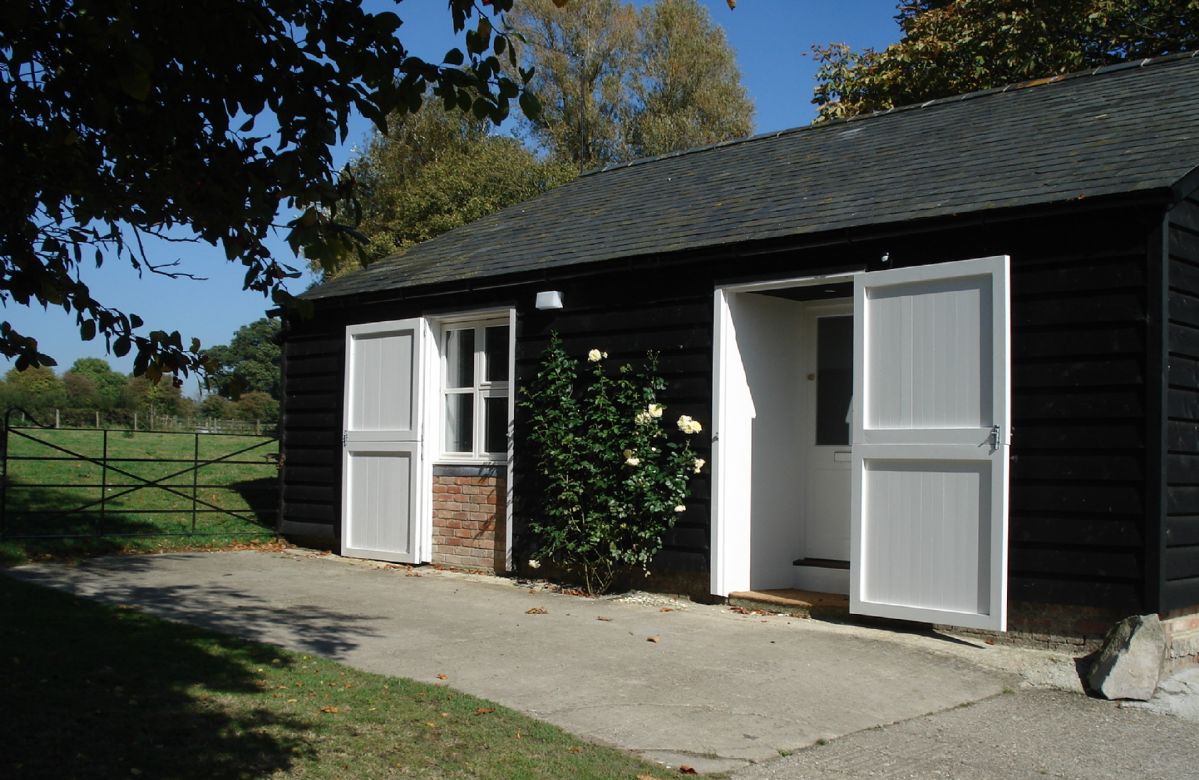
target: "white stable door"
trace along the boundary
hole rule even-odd
[[[347,327],[346,343],[345,412],[343,444],[342,555],[409,563],[418,563],[419,555],[422,394],[421,389],[421,367],[424,326],[420,318]]]
[[[1007,515],[1010,387],[1008,257],[988,258],[860,274],[855,279],[853,444],[850,607],[853,613],[993,630],[1006,629]]]

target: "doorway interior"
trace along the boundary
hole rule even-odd
[[[725,480],[725,500],[747,514],[748,549],[738,556],[747,565],[729,567],[741,586],[731,590],[795,589],[848,595],[851,521],[851,436],[853,381],[853,289],[849,278],[841,277],[821,282],[731,293],[726,298],[729,314],[728,345],[737,358],[728,362],[723,390],[729,407],[748,411],[751,418],[747,426],[722,425],[722,451],[737,453],[745,480]]]

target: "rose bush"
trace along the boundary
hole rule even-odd
[[[701,471],[705,461],[696,457],[687,437],[701,432],[701,424],[685,414],[675,422],[684,439],[671,439],[662,421],[665,407],[656,399],[667,383],[658,375],[656,354],[649,353],[640,371],[625,363],[610,377],[603,364],[608,354],[597,348],[587,352],[588,373],[580,378],[581,362],[567,355],[556,333],[543,354],[536,379],[523,390],[520,405],[530,413],[530,439],[537,454],[536,511],[526,519],[536,541],[529,561],[553,561],[580,578],[590,594],[606,592],[618,569],[639,567],[648,577],[650,560],[661,550],[663,537],[686,507],[690,478]]]

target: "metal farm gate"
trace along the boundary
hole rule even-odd
[[[176,536],[259,536],[275,533],[278,504],[277,465],[279,440],[273,436],[171,431],[140,431],[82,428],[57,428],[35,424],[11,425],[9,420],[18,409],[6,412],[0,444],[0,539],[65,539],[91,537]]]

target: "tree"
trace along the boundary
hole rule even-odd
[[[282,211],[300,210],[287,225],[290,246],[317,261],[333,261],[353,243],[353,213],[337,206],[352,199],[352,181],[332,169],[331,144],[346,136],[352,110],[383,127],[389,114],[417,110],[428,90],[444,103],[499,123],[515,98],[531,113],[537,105],[518,80],[501,71],[500,57],[516,60],[500,21],[513,0],[448,0],[454,31],[466,30],[464,50],[453,48],[439,64],[411,56],[397,35],[402,20],[393,12],[366,13],[358,0],[209,0],[201,4],[119,0],[38,0],[0,5],[0,170],[5,171],[0,196],[0,302],[59,306],[74,314],[84,341],[100,337],[118,357],[134,351],[134,371],[154,379],[169,371],[180,375],[206,365],[198,341],[186,345],[179,331],[143,331],[142,319],[99,302],[76,272],[86,263],[129,262],[140,272],[178,274],[177,270],[146,252],[145,237],[210,243],[247,268],[243,286],[289,303],[284,282],[298,273],[271,255],[264,242]],[[31,336],[0,322],[0,354],[14,358],[19,367],[55,364]]]
[[[516,139],[491,134],[488,122],[446,109],[436,101],[427,101],[418,112],[392,118],[386,133],[376,132],[365,152],[351,164],[361,215],[359,230],[367,239],[365,258],[349,255],[331,269],[311,262],[312,271],[330,277],[358,266],[357,260],[374,261],[538,194],[576,176],[573,167],[537,158]]]
[[[279,402],[264,392],[251,391],[242,395],[235,405],[235,411],[239,419],[249,422],[260,422],[272,425],[277,422],[279,414]]]
[[[62,379],[68,386],[68,394],[73,383],[82,389],[84,381],[93,389],[92,403],[83,404],[72,404],[80,408],[92,408],[106,410],[129,407],[129,400],[126,395],[128,377],[112,369],[106,360],[98,358],[78,358]]]
[[[230,400],[219,395],[211,394],[205,397],[200,403],[198,407],[198,413],[205,417],[217,419],[228,419],[234,416],[236,408],[235,404]]]
[[[660,0],[639,11],[623,0],[578,0],[563,11],[554,0],[523,0],[510,15],[510,22],[526,43],[522,50],[522,63],[535,71],[529,85],[541,98],[541,114],[529,122],[532,133],[552,156],[583,168],[678,150],[747,134],[752,131],[752,105],[740,83],[738,70],[722,30],[713,24],[706,10],[694,0]]]
[[[3,391],[5,407],[19,407],[40,418],[39,423],[48,424],[45,414],[65,404],[66,394],[62,381],[50,367],[29,367],[23,371],[13,367],[6,373]]]
[[[672,151],[706,145],[753,133],[753,107],[741,82],[733,51],[728,45],[722,28],[713,24],[706,9],[693,0],[659,0],[641,11],[638,67],[634,90],[640,109],[635,112],[630,130],[631,144],[638,156],[657,155]]]
[[[177,416],[185,414],[189,411],[190,401],[183,397],[180,386],[173,383],[153,381],[144,376],[135,376],[127,379],[127,396],[130,400],[130,408],[158,416]]]
[[[226,398],[235,398],[246,392],[261,392],[277,400],[281,397],[281,350],[277,340],[280,332],[279,320],[262,318],[238,329],[229,345],[216,346],[210,349],[208,355],[214,367],[209,380],[216,387],[218,394]]]
[[[842,43],[813,47],[820,66],[814,101],[821,119],[844,117],[1017,82],[1056,75],[1137,58],[1162,55],[1199,47],[1199,0],[1061,0],[1052,4],[1035,0],[920,0],[899,3],[897,19],[904,37],[884,50],[855,52]]]
[[[635,59],[637,15],[633,7],[619,0],[581,0],[565,12],[552,0],[525,0],[512,14],[509,21],[527,43],[522,49],[522,61],[535,71],[530,85],[541,99],[541,117],[530,125],[534,134],[548,151],[559,159],[575,163],[582,168],[631,156],[622,130],[629,117],[627,85]]]

